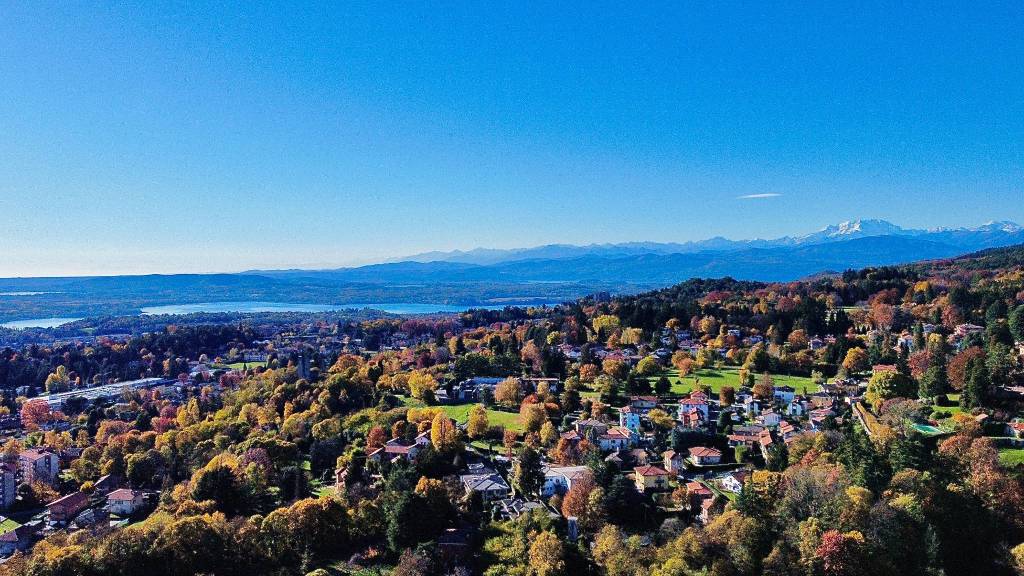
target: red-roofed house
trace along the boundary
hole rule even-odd
[[[89,497],[85,493],[78,491],[62,497],[46,505],[49,512],[50,520],[57,523],[64,524],[70,521],[80,512],[88,506],[89,502]]]
[[[622,427],[613,427],[598,436],[598,441],[601,451],[621,450],[630,447],[633,442],[633,434],[629,429]]]
[[[677,419],[683,420],[686,414],[694,410],[699,411],[706,422],[709,418],[709,407],[707,397],[702,393],[698,392],[694,392],[687,398],[682,399],[679,403],[677,414]]]
[[[130,516],[140,509],[145,505],[145,497],[142,491],[123,488],[114,491],[109,494],[107,498],[107,508],[113,514],[121,516]]]
[[[639,491],[658,490],[663,490],[669,488],[669,477],[672,475],[667,471],[659,467],[650,465],[635,468],[633,472],[636,486]]]
[[[683,470],[684,464],[684,455],[672,450],[663,451],[663,463],[666,470],[673,473],[677,473]]]
[[[709,465],[715,465],[720,463],[722,454],[720,450],[709,447],[691,447],[689,450],[689,458],[693,464],[700,466]]]
[[[688,502],[691,510],[697,510],[703,501],[712,499],[714,495],[712,491],[703,484],[696,481],[691,481],[686,484]]]
[[[380,448],[368,455],[368,459],[380,462],[385,460],[390,462],[400,458],[409,461],[414,460],[421,450],[430,443],[429,435],[429,431],[418,435],[413,442],[409,442],[401,438],[396,438],[389,440]]]

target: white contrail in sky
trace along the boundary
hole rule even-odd
[[[778,197],[782,195],[778,193],[760,193],[758,194],[753,194],[743,195],[736,198],[740,199],[758,199]]]

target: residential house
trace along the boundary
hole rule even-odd
[[[619,426],[628,429],[634,433],[639,434],[641,430],[641,415],[640,411],[629,406],[619,409]]]
[[[720,498],[716,498],[714,497],[703,499],[700,504],[700,510],[697,516],[697,519],[701,524],[706,525],[710,523],[713,518],[724,510],[724,504]]]
[[[982,326],[966,323],[955,326],[954,333],[956,337],[961,338],[974,334],[979,334],[984,332],[985,328]]]
[[[664,490],[669,488],[669,478],[673,475],[662,468],[652,465],[636,467],[633,472],[635,484],[638,490],[642,492],[654,490]]]
[[[560,438],[568,441],[573,444],[580,442],[583,438],[581,434],[574,429],[560,434]]]
[[[413,461],[417,456],[430,442],[429,435],[429,431],[420,433],[412,442],[410,442],[402,438],[395,438],[387,441],[384,446],[376,450],[367,456],[368,459],[379,463],[385,461],[391,462],[399,459],[403,459],[407,461]]]
[[[123,488],[114,491],[109,494],[107,498],[107,509],[113,514],[125,517],[130,516],[145,506],[145,495],[143,491]]]
[[[471,401],[478,401],[484,388],[488,389],[492,394],[496,386],[505,378],[483,377],[474,377],[459,383],[453,390],[453,396],[459,400],[464,402]]]
[[[109,514],[107,510],[100,508],[87,508],[82,512],[71,522],[70,529],[75,530],[86,529],[95,526],[109,526]]]
[[[509,498],[511,494],[511,489],[505,480],[493,470],[481,464],[470,464],[468,473],[460,475],[460,481],[467,494],[479,494],[484,503],[489,503],[498,500]]]
[[[686,485],[688,505],[691,511],[698,511],[703,501],[714,498],[714,494],[709,488],[702,483],[697,481],[689,481]]]
[[[745,413],[751,416],[755,416],[759,414],[761,410],[760,401],[754,398],[753,396],[748,395],[743,398],[742,402]]]
[[[734,428],[734,433],[727,436],[729,446],[734,447],[745,447],[748,449],[754,449],[758,444],[759,432],[752,432],[737,430]]]
[[[783,421],[779,424],[778,431],[779,435],[784,439],[782,440],[788,440],[798,435],[800,430],[791,423],[787,421]]]
[[[780,423],[782,418],[781,415],[773,410],[766,410],[757,417],[757,421],[764,426],[776,426]]]
[[[834,417],[835,413],[833,410],[824,408],[813,410],[808,414],[810,427],[813,430],[819,430],[822,425],[829,417]]]
[[[792,402],[796,394],[796,389],[790,386],[782,385],[784,386],[775,386],[773,392],[774,398],[784,404]]]
[[[688,449],[689,459],[693,464],[700,466],[711,465],[718,465],[721,461],[722,454],[720,450],[710,447],[692,447]]]
[[[707,396],[699,392],[693,392],[690,397],[680,400],[677,412],[679,420],[683,420],[686,414],[694,410],[699,411],[705,421],[709,420],[710,412]]]
[[[544,503],[536,500],[524,500],[521,498],[513,498],[498,501],[495,508],[502,519],[513,520],[518,518],[525,514],[529,514],[535,510],[540,510],[547,513],[549,517],[558,519],[559,515],[550,511]]]
[[[750,474],[749,470],[738,470],[732,472],[724,477],[720,482],[722,488],[734,493],[739,493],[742,489]]]
[[[51,485],[55,483],[59,472],[59,456],[51,450],[43,448],[32,448],[21,452],[19,456],[19,467],[22,477],[22,482],[29,483],[40,481]]]
[[[558,466],[544,465],[542,468],[544,475],[544,482],[541,489],[541,493],[543,497],[549,497],[558,494],[564,494],[569,491],[576,482],[578,482],[592,474],[590,468],[586,466]]]
[[[789,402],[786,406],[786,415],[794,417],[799,417],[803,415],[805,411],[804,401],[800,397],[796,397],[793,401]]]
[[[774,443],[774,438],[769,430],[763,430],[758,436],[758,443],[763,458],[767,461],[770,449]]]
[[[595,436],[599,436],[606,433],[609,428],[608,424],[596,419],[591,418],[578,420],[575,424],[575,431],[582,437],[586,438],[591,433]]]
[[[651,410],[658,406],[658,398],[655,396],[632,396],[628,406],[631,410],[635,411],[641,415],[644,415]]]
[[[623,469],[627,463],[623,458],[623,453],[618,450],[614,450],[605,457],[605,462],[609,464],[613,464],[619,469]]]
[[[662,455],[664,468],[668,471],[674,474],[680,473],[685,467],[685,458],[683,454],[672,450],[666,450]]]
[[[688,411],[681,415],[679,419],[679,428],[686,430],[701,430],[706,428],[707,423],[702,412],[698,409],[691,407]]]
[[[635,448],[625,452],[627,461],[635,467],[638,466],[643,466],[649,464],[650,456],[646,449],[640,448]]]
[[[74,518],[77,514],[87,507],[89,503],[89,496],[81,491],[77,491],[60,498],[47,505],[50,521],[60,525],[64,525]]]
[[[634,434],[629,429],[622,427],[611,427],[604,433],[599,435],[597,439],[599,448],[603,451],[620,450],[628,448],[632,446],[634,442]]]

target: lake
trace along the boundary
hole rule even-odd
[[[142,314],[188,314],[201,312],[214,313],[232,312],[239,313],[278,312],[324,312],[347,309],[359,309],[368,308],[396,314],[455,313],[471,308],[501,309],[507,306],[522,306],[539,305],[535,303],[505,303],[487,306],[477,305],[451,305],[420,303],[348,303],[331,305],[315,304],[245,301],[237,302],[211,302],[187,304],[180,304],[146,307],[142,309]]]
[[[69,318],[53,317],[51,318],[42,318],[22,320],[13,321],[2,323],[0,325],[5,328],[15,329],[36,328],[51,328],[59,326],[63,324],[79,320],[82,318]]]
[[[451,305],[420,303],[350,303],[330,305],[319,304],[246,301],[231,301],[227,302],[211,302],[143,307],[140,314],[149,315],[158,315],[163,314],[180,315],[196,313],[221,313],[304,312],[316,313],[348,309],[362,309],[367,308],[401,315],[440,313],[458,313],[470,308],[480,308],[492,310],[500,310],[507,306],[538,306],[543,304],[536,302],[504,302],[499,305]],[[35,328],[50,328],[82,319],[67,317],[54,317],[19,320],[1,323],[1,327],[14,329]],[[550,306],[554,303],[545,303]]]

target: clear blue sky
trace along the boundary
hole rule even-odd
[[[362,262],[426,250],[639,240],[680,241],[720,235],[739,239],[805,233],[848,218],[876,217],[915,227],[976,225],[991,219],[1024,219],[1024,4],[866,3],[834,10],[819,3],[673,3],[625,12],[621,3],[536,6],[460,2],[430,10],[428,3],[346,2],[332,8],[286,4],[241,8],[200,2],[128,5],[11,2],[0,14],[0,275],[217,271]]]

